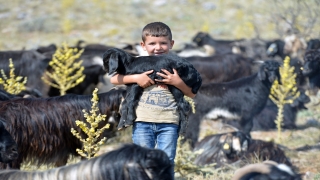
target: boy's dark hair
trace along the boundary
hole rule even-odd
[[[171,29],[165,24],[161,22],[153,22],[148,24],[143,28],[142,33],[142,40],[145,41],[147,36],[160,37],[168,36],[168,37],[170,41],[172,40],[172,36]]]

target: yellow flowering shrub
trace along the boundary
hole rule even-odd
[[[278,80],[275,80],[271,88],[269,98],[277,105],[278,109],[277,119],[275,121],[278,131],[278,141],[280,141],[281,137],[281,127],[283,123],[283,109],[285,104],[291,104],[298,97],[299,97],[300,93],[297,88],[296,83],[296,76],[297,76],[294,71],[294,67],[290,67],[290,58],[286,57],[284,60],[283,64],[279,69],[280,74],[281,78],[280,79],[281,83],[280,84]]]
[[[98,129],[98,125],[100,121],[105,121],[106,117],[106,115],[102,115],[97,113],[99,111],[98,104],[97,106],[99,99],[97,93],[98,89],[96,87],[93,92],[92,105],[92,109],[90,110],[90,114],[84,110],[83,111],[87,122],[79,121],[81,120],[76,120],[76,125],[81,128],[81,130],[88,136],[85,138],[81,137],[80,133],[75,130],[76,129],[71,128],[71,133],[79,139],[83,144],[83,149],[76,149],[76,150],[81,156],[86,158],[89,159],[96,156],[96,154],[99,150],[101,145],[103,145],[106,140],[106,137],[100,139],[100,135],[102,134],[104,130],[109,128],[110,124],[106,124],[103,128]]]
[[[1,71],[2,79],[0,76],[0,84],[3,85],[5,91],[12,94],[19,94],[21,91],[26,89],[25,83],[26,85],[27,81],[27,77],[17,76],[15,75],[14,70],[15,70],[14,65],[11,58],[10,60],[9,58],[9,66],[10,70],[9,79],[5,74],[3,69],[1,69]]]
[[[83,52],[83,50],[78,51],[78,49],[76,48],[69,48],[66,43],[63,43],[63,46],[58,48],[54,54],[53,59],[49,62],[49,66],[51,66],[53,70],[52,72],[47,71],[44,73],[48,76],[48,80],[44,75],[42,78],[43,81],[49,85],[58,89],[60,89],[60,95],[65,95],[67,90],[72,88],[79,84],[85,79],[85,75],[83,74],[84,66],[82,66],[82,60],[81,60],[77,62],[75,61],[80,57]]]

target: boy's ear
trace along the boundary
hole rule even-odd
[[[145,52],[146,50],[145,43],[142,41],[141,40],[140,45],[143,49]]]
[[[174,40],[171,40],[171,48],[170,48],[171,50],[174,44]]]

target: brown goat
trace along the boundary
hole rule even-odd
[[[17,142],[20,154],[17,160],[12,162],[12,168],[20,168],[20,164],[25,160],[39,166],[45,164],[52,164],[56,166],[66,165],[69,155],[78,156],[76,149],[82,149],[82,144],[71,132],[71,127],[81,133],[81,129],[75,124],[75,120],[85,120],[82,110],[84,109],[88,112],[91,110],[92,102],[91,103],[92,95],[79,95],[70,94],[63,96],[59,96],[47,98],[22,98],[5,101],[0,102],[0,117],[5,120],[6,128]],[[121,101],[127,91],[122,88],[120,89],[113,89],[105,93],[98,94],[99,100],[98,106],[101,114],[106,114],[108,121],[114,117],[116,122],[112,122],[102,121],[99,125],[103,126],[107,123],[110,123],[110,128],[101,135],[104,137],[112,137],[115,131],[113,129],[119,120],[118,112]],[[1,163],[0,168],[4,168]]]

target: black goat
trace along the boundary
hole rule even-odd
[[[192,41],[198,45],[198,46],[202,47],[205,45],[209,45],[213,47],[214,49],[215,55],[233,53],[233,43],[235,42],[242,41],[242,39],[238,40],[220,40],[214,39],[207,33],[203,32],[199,32],[193,37]]]
[[[296,98],[292,104],[286,104],[284,105],[283,114],[283,123],[281,127],[285,129],[295,129],[297,128],[296,123],[296,119],[298,111],[305,109],[308,109],[303,105],[306,103],[310,102],[310,98],[302,91],[300,91],[300,95],[297,99]],[[278,109],[276,105],[275,105],[269,98],[265,107],[258,115],[254,117],[253,122],[253,129],[251,129],[255,131],[258,130],[267,130],[276,129],[276,125],[274,121],[275,121],[277,117]]]
[[[18,158],[18,148],[17,144],[14,140],[10,133],[6,130],[4,125],[2,119],[0,119],[0,162],[5,163],[9,163],[14,160]]]
[[[320,39],[310,39],[307,43],[307,49],[306,50],[316,49],[320,49]]]
[[[23,50],[19,51],[0,51],[0,69],[3,69],[4,73],[8,76],[10,72],[9,63],[9,59],[11,58],[14,65],[15,70],[14,72],[16,76],[18,76],[27,77],[27,81],[26,86],[27,87],[31,89],[35,89],[39,90],[42,95],[46,95],[46,94],[48,87],[41,79],[47,67],[50,60],[43,55],[38,52],[34,50]],[[1,78],[3,76],[1,75],[0,75]]]
[[[22,91],[18,94],[16,95],[9,93],[4,90],[0,89],[0,101],[4,101],[15,98],[20,98],[24,97],[22,98],[37,97],[41,97],[41,93],[38,90],[34,89],[27,88],[27,89]]]
[[[15,179],[24,180],[50,180],[54,179],[65,180],[152,180],[171,180],[172,178],[170,172],[172,166],[168,157],[162,150],[145,148],[134,144],[126,144],[120,148],[94,158],[74,164],[57,168],[41,171],[32,171],[6,170],[0,171],[0,180],[7,180]]]
[[[201,76],[191,63],[175,55],[148,56],[134,57],[122,50],[117,48],[113,48],[105,52],[103,56],[103,60],[104,66],[107,72],[112,75],[112,74],[117,73],[125,75],[132,74],[138,74],[152,69],[155,71],[148,76],[152,79],[162,79],[161,76],[156,75],[156,72],[160,72],[163,68],[173,73],[173,68],[177,70],[178,73],[181,78],[188,86],[192,88],[192,92],[196,94],[202,83]],[[120,129],[133,124],[133,122],[136,118],[135,108],[139,101],[143,91],[143,88],[136,84],[127,84],[127,94],[122,104],[121,111],[121,118],[118,127]],[[180,119],[181,127],[187,126],[186,125],[187,116],[190,110],[190,105],[184,98],[184,94],[178,89],[172,85],[168,85],[169,90],[173,95],[178,107]]]
[[[216,163],[216,167],[220,167],[229,164],[237,164],[239,165],[254,161],[257,159],[262,160],[272,160],[276,162],[285,164],[292,167],[292,164],[286,156],[284,151],[276,144],[272,142],[268,142],[260,140],[252,139],[247,135],[239,131],[233,132],[211,135],[207,136],[197,143],[194,149],[194,151],[202,150],[201,154],[197,156],[194,162],[197,165],[206,165]]]
[[[223,83],[217,83],[203,84],[194,100],[196,104],[196,113],[189,116],[189,128],[187,129],[186,138],[191,140],[192,146],[198,139],[199,125],[201,120],[205,117],[212,119],[224,118],[225,119],[238,119],[243,131],[248,134],[251,130],[253,123],[253,117],[262,111],[267,101],[273,81],[280,78],[279,69],[280,63],[271,60],[267,60],[261,65],[258,72],[250,76],[238,79],[237,80]]]
[[[273,41],[271,41],[266,43],[267,52],[267,56],[270,57],[274,58],[279,57],[282,61],[286,56],[290,55],[284,52],[285,42],[283,40],[277,39]]]
[[[68,95],[45,98],[15,98],[5,101],[0,101],[0,117],[6,128],[17,142],[19,149],[19,157],[11,163],[13,168],[19,169],[22,162],[31,162],[38,166],[46,164],[49,165],[61,166],[66,164],[69,156],[79,156],[75,149],[83,147],[82,142],[73,135],[70,130],[73,128],[80,133],[83,138],[87,137],[76,124],[75,120],[85,121],[82,110],[90,111],[92,104],[92,95],[80,95],[68,94]],[[98,94],[99,100],[98,106],[99,113],[107,115],[106,120],[99,123],[98,128],[100,128],[108,123],[111,124],[109,128],[101,134],[101,137],[105,137],[109,138],[115,136],[116,126],[120,119],[118,114],[121,101],[127,91],[123,88],[116,88],[104,93]],[[0,163],[0,169],[4,169],[4,165]]]
[[[319,49],[317,50],[309,50],[305,53],[304,60],[305,62],[303,68],[303,72],[302,70],[303,75],[309,78],[309,87],[312,89],[316,89],[320,88],[320,51]]]
[[[267,57],[266,50],[267,52],[266,45],[266,41],[259,38],[255,38],[251,39],[246,39],[239,41],[233,43],[233,49],[239,49],[236,51],[246,57],[252,58],[258,60],[266,59]]]
[[[237,54],[233,54],[229,53],[231,54],[216,55],[204,57],[196,56],[188,57],[184,58],[189,61],[197,70],[200,74],[202,78],[202,84],[209,83],[215,83],[226,82],[238,79],[242,77],[251,76],[255,65],[253,59],[247,58],[241,55]]]
[[[236,171],[232,180],[252,180],[272,180],[302,180],[301,175],[296,173],[288,166],[284,164],[279,164],[276,162],[272,161],[268,160],[270,161],[265,161],[261,163],[251,164],[245,166],[241,168]]]
[[[235,162],[239,160],[242,154],[248,149],[251,139],[250,137],[245,134],[241,132],[229,132],[231,133],[216,134],[207,136],[195,145],[193,151],[197,151],[202,150],[201,154],[198,155],[194,161],[195,164],[201,166],[209,164],[216,163],[215,167],[220,167],[226,164],[230,164]]]

